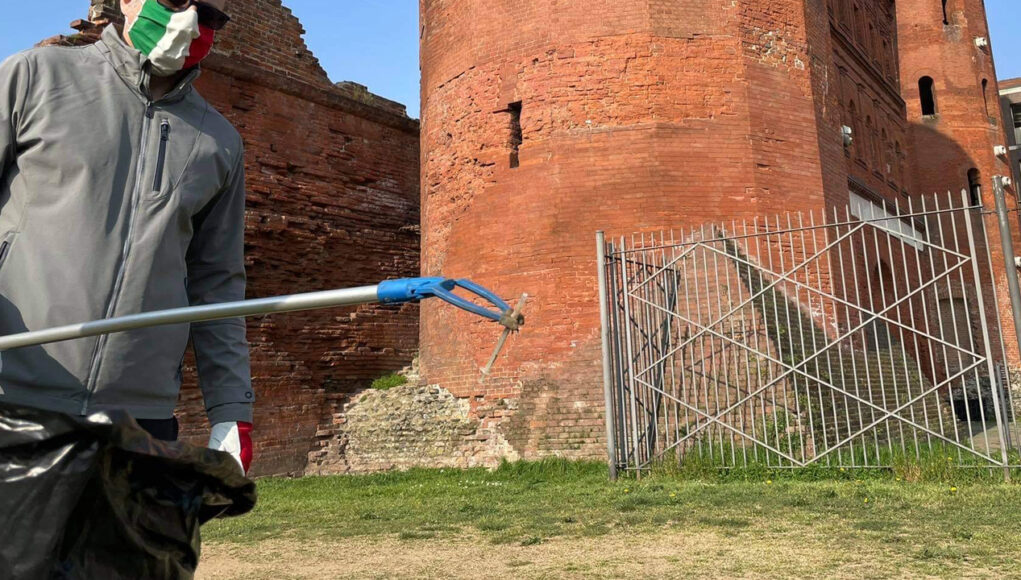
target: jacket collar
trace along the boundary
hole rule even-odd
[[[100,42],[96,45],[104,55],[124,82],[146,101],[150,98],[149,85],[151,74],[151,67],[148,57],[125,43],[117,27],[110,25],[104,29]],[[179,101],[186,97],[192,89],[192,84],[200,75],[200,68],[196,66],[189,70],[181,80],[160,102],[170,103]]]

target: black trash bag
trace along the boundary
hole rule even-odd
[[[81,418],[0,403],[0,579],[189,579],[194,576],[200,553],[200,526],[213,518],[239,515],[249,512],[256,503],[255,483],[242,475],[235,461],[229,454],[179,443],[155,441],[126,414],[113,411]]]

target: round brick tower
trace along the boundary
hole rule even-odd
[[[829,21],[821,3],[792,0],[732,1],[540,0],[421,0],[423,274],[472,278],[513,300],[525,291],[532,295],[526,329],[511,341],[492,378],[480,385],[479,374],[495,343],[499,329],[443,305],[423,305],[420,364],[424,379],[469,400],[485,437],[494,437],[505,455],[591,457],[605,454],[594,233],[601,229],[614,236],[801,209],[816,209],[846,200],[847,182],[838,108],[831,107],[824,90],[829,64]]]

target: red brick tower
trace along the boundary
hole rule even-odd
[[[897,0],[899,50],[903,96],[907,100],[912,174],[915,192],[921,194],[969,189],[973,199],[990,208],[995,207],[992,191],[992,178],[997,175],[1010,176],[1010,171],[1005,158],[994,154],[995,146],[1007,144],[997,97],[999,93],[989,38],[984,3],[980,0]],[[1003,269],[1003,260],[994,221],[988,220],[993,265],[999,273],[997,284],[1001,318],[1004,323],[1004,340],[1010,357],[1018,361]],[[1015,247],[1018,247],[1018,223],[1014,223]],[[1008,193],[1008,205],[1015,205],[1014,196]]]
[[[876,142],[884,119],[890,119],[889,146],[903,129],[903,105],[896,88],[896,68],[893,42],[879,44],[879,34],[893,31],[892,6],[888,0],[868,2],[869,35],[834,40],[835,10],[801,0],[750,1],[518,0],[421,1],[422,95],[423,273],[468,276],[513,298],[523,291],[533,295],[527,330],[512,342],[493,379],[480,386],[478,369],[490,354],[498,330],[448,308],[424,305],[421,352],[423,378],[472,401],[472,410],[519,455],[595,456],[601,454],[602,404],[595,252],[595,230],[604,228],[609,236],[847,203],[850,154],[843,149],[840,125],[852,123],[844,115],[837,63],[861,41],[863,54],[875,57],[875,65],[851,65],[840,71],[868,89]],[[865,182],[875,173],[880,196],[886,182],[879,169],[883,148],[876,145],[861,166]]]
[[[969,171],[978,170],[977,182],[987,195],[983,197],[987,205],[992,206],[991,185],[993,175],[1008,175],[1009,168],[994,153],[994,146],[1006,144],[998,104],[998,88],[988,35],[987,22],[983,4],[980,0],[898,0],[897,4],[902,90],[908,109],[915,190],[924,193],[969,188]]]

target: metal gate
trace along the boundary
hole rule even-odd
[[[719,467],[759,465],[776,468],[796,468],[816,464],[838,467],[889,467],[908,458],[1001,468],[1015,463],[1019,436],[1015,405],[1006,376],[991,258],[980,206],[971,206],[967,197],[947,194],[900,205],[853,196],[850,206],[829,211],[707,226],[686,231],[639,235],[599,242],[609,448],[612,468],[641,472],[663,462],[701,461]]]

